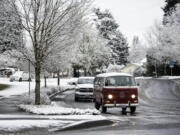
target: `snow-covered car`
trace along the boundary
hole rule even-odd
[[[15,72],[10,78],[11,83],[13,81],[31,81],[31,77],[29,77],[29,73],[22,71],[19,71]]]
[[[94,84],[93,86],[94,82],[94,77],[81,77],[79,78],[78,78],[76,86],[75,95],[75,101],[79,101],[80,99],[87,100],[92,100],[93,98],[93,92]]]

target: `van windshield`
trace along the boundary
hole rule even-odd
[[[108,77],[106,80],[106,81],[105,85],[108,86],[135,86],[136,84],[134,78],[130,76],[111,76],[113,77]]]

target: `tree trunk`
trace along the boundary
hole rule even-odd
[[[35,70],[35,80],[36,84],[35,85],[35,103],[36,105],[40,105],[40,74],[41,70],[39,69],[41,69],[39,64],[37,62]]]
[[[87,76],[87,71],[88,70],[84,69],[84,76]]]
[[[165,62],[164,67],[164,75],[167,75],[167,64]]]
[[[45,83],[44,81],[45,85],[45,89],[47,86],[47,78],[48,77],[44,76],[44,79]]]
[[[59,87],[60,85],[60,77],[59,72],[58,70],[57,75],[58,80],[57,81]]]

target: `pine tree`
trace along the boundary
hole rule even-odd
[[[22,29],[21,20],[19,16],[15,12],[16,9],[13,8],[8,0],[0,0],[0,53],[2,53],[8,50],[14,49],[19,45],[21,44],[22,38]]]
[[[95,13],[97,17],[97,19],[95,19],[97,27],[98,31],[99,29],[99,33],[107,42],[107,47],[108,45],[111,49],[111,56],[110,61],[112,64],[125,65],[128,61],[127,62],[128,52],[128,44],[126,39],[122,33],[118,30],[119,25],[116,22],[114,18],[111,13],[107,10],[103,11],[105,12],[100,11],[100,9],[95,9]]]
[[[180,3],[180,0],[165,0],[166,4],[164,8],[163,9],[165,17],[166,16],[171,14],[174,9],[175,11],[175,5],[178,3]]]
[[[166,24],[167,22],[166,17],[171,15],[174,10],[175,10],[176,6],[176,4],[180,3],[180,0],[165,0],[166,4],[164,8],[163,9],[164,13],[163,24]]]

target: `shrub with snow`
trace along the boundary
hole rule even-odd
[[[24,94],[22,97],[21,102],[22,104],[33,105],[35,104],[35,93],[34,92],[30,94],[30,97],[28,94]],[[51,100],[50,100],[48,95],[44,92],[41,92],[40,99],[41,102],[40,103],[44,105],[49,105],[51,102]]]

